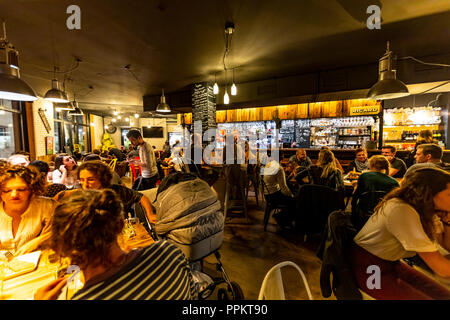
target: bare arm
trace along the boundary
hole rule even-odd
[[[450,260],[446,259],[440,252],[437,251],[433,252],[419,252],[418,254],[432,270],[439,276],[445,278],[450,278]]]
[[[150,223],[155,223],[156,221],[156,216],[151,207],[150,201],[149,200],[147,196],[143,195],[140,201],[141,204],[144,209],[145,209],[147,217]]]

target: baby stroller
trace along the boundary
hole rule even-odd
[[[147,222],[148,231],[155,239],[164,239],[174,244],[182,251],[189,262],[194,278],[200,285],[199,299],[206,299],[211,296],[216,288],[222,284],[226,284],[226,288],[217,288],[218,300],[243,300],[244,296],[242,290],[238,284],[230,280],[221,262],[219,250],[223,241],[224,218],[219,201],[207,182],[189,173],[176,172],[164,178],[157,190],[145,192],[152,202],[156,210],[157,221],[154,226]],[[220,273],[221,277],[211,277],[203,271],[203,259],[213,254],[217,260],[216,268]]]

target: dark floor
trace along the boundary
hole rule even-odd
[[[229,213],[226,220],[224,241],[220,250],[224,267],[230,279],[238,283],[243,291],[245,299],[257,300],[262,282],[268,270],[279,262],[286,261],[291,261],[297,264],[304,272],[310,287],[313,299],[318,300],[327,300],[321,294],[319,281],[321,262],[315,254],[320,242],[320,236],[311,237],[304,242],[303,236],[288,230],[282,230],[277,226],[275,221],[271,218],[265,232],[263,228],[263,208],[256,206],[255,198],[249,194],[249,219],[247,223],[242,213]],[[292,267],[286,267],[282,272],[286,293],[286,298],[294,300],[301,299],[308,299],[303,283],[298,273]],[[204,267],[206,272],[211,275],[216,275],[215,267],[211,262],[217,261],[212,257],[207,257]],[[334,296],[327,298],[335,300]],[[210,298],[217,298],[216,294]]]

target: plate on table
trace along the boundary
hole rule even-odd
[[[4,279],[7,280],[18,276],[35,270],[38,264],[41,253],[41,251],[37,251],[15,257],[8,263],[8,270]]]

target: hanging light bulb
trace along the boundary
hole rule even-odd
[[[234,82],[233,83],[231,87],[231,94],[232,96],[236,96],[237,92],[237,88]]]
[[[134,122],[130,121],[130,126],[133,126],[134,124]]]
[[[126,122],[129,122],[130,120],[127,116],[125,119]]]
[[[105,125],[105,129],[108,129],[109,127],[109,125]]]
[[[119,114],[117,113],[119,112],[115,111],[113,112],[114,116],[117,116]]]
[[[151,125],[149,124],[148,123],[147,128],[151,128]]]
[[[229,104],[229,96],[227,90],[228,89],[225,89],[224,100],[224,104]]]
[[[219,93],[219,89],[216,79],[216,73],[215,76],[215,82],[213,88],[213,94],[217,95]]]
[[[115,123],[116,123],[117,119],[113,118],[112,117],[112,122]]]
[[[136,119],[139,118],[139,114],[135,113],[137,114],[134,114],[134,116]]]
[[[233,82],[231,88],[231,94],[232,96],[236,96],[237,92],[237,88],[234,81],[234,67],[233,69]]]
[[[119,116],[118,114],[117,119],[120,120],[121,118],[120,114]]]

